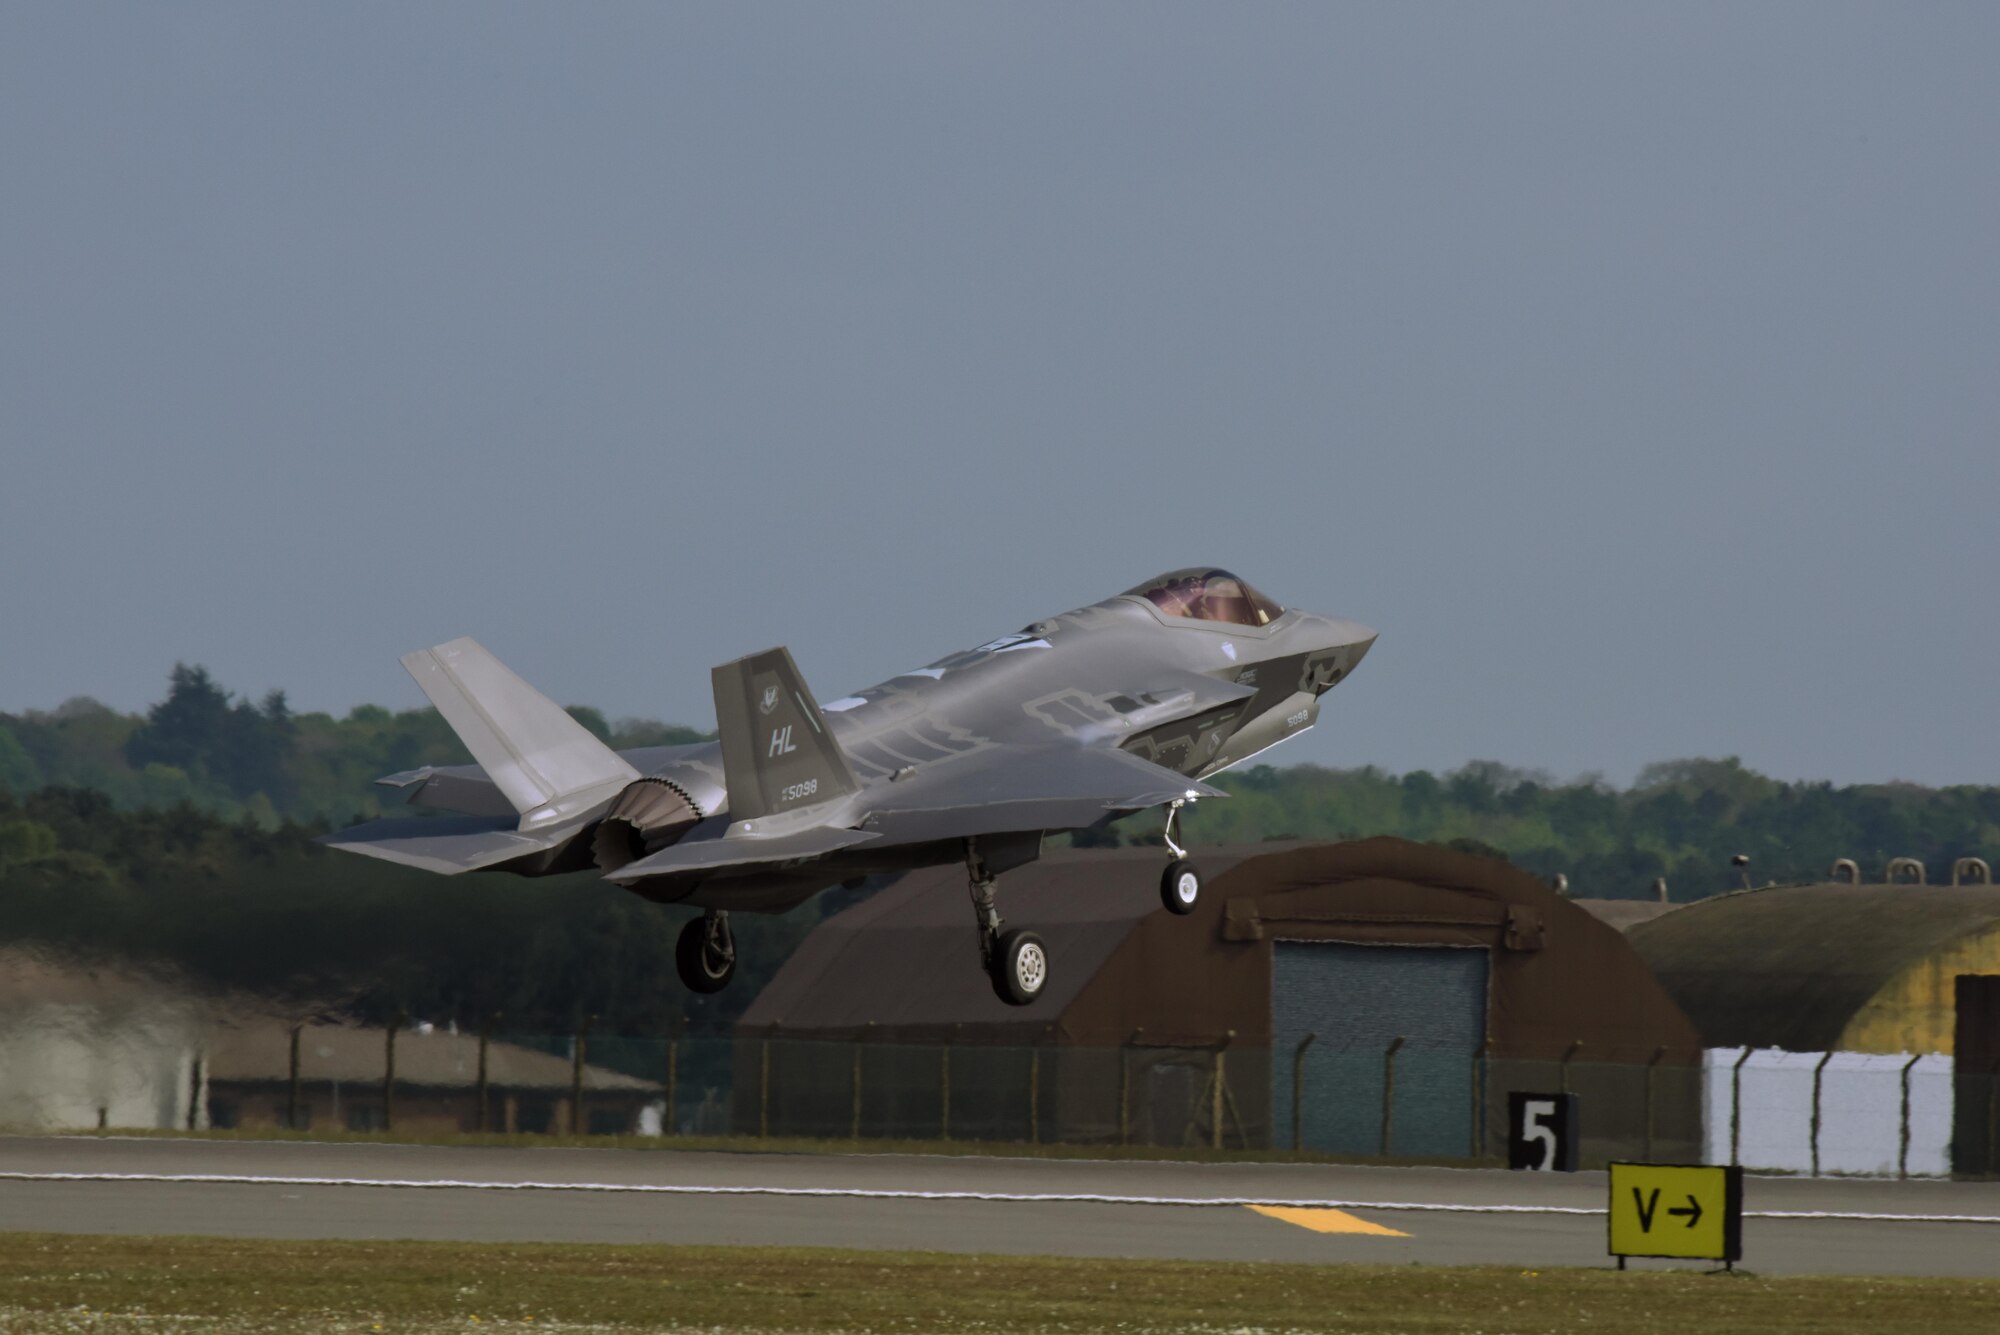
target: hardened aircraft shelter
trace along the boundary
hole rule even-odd
[[[1289,844],[1198,851],[1208,884],[1191,918],[1160,907],[1157,849],[1059,851],[1009,874],[1000,906],[1010,925],[1038,931],[1067,964],[1033,1008],[1007,1007],[965,966],[967,895],[954,869],[917,872],[818,926],[745,1014],[737,1029],[735,1124],[777,1135],[877,1135],[1271,1147],[1447,1159],[1499,1153],[1509,1089],[1577,1092],[1586,1104],[1584,1156],[1689,1154],[1699,1143],[1698,1035],[1621,935],[1523,871],[1495,861],[1387,837],[1333,845]]]
[[[1874,1054],[1893,1072],[1900,1063],[1931,1054],[1952,1058],[1953,1099],[1951,1164],[1955,1173],[1987,1175],[2000,1171],[2000,887],[1984,882],[1986,867],[1979,863],[1980,884],[1830,883],[1740,891],[1696,903],[1632,929],[1629,940],[1714,1049],[1776,1049],[1799,1054]]]

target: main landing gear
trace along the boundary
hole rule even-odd
[[[996,881],[976,838],[964,842],[970,895],[978,932],[981,964],[999,998],[1008,1005],[1027,1006],[1039,998],[1046,988],[1050,973],[1050,957],[1045,943],[1035,933],[1018,929],[1005,931],[995,901]],[[1191,799],[1181,798],[1168,803],[1164,841],[1171,858],[1159,884],[1162,902],[1168,910],[1181,917],[1192,913],[1199,901],[1203,878],[1175,836],[1179,812]]]
[[[704,994],[719,992],[729,983],[736,969],[736,950],[726,911],[709,909],[701,919],[689,920],[678,937],[675,954],[677,967],[682,982],[693,992]]]
[[[1179,811],[1187,800],[1177,799],[1168,804],[1164,841],[1172,859],[1163,874],[1160,886],[1162,902],[1168,910],[1178,915],[1190,915],[1198,903],[1202,878],[1184,849],[1175,839],[1175,828]]]
[[[994,897],[997,884],[974,840],[967,840],[966,853],[969,887],[979,934],[981,961],[998,997],[1009,1005],[1024,1006],[1033,1003],[1044,991],[1049,977],[1049,958],[1047,948],[1036,933],[1019,929],[1003,932]]]

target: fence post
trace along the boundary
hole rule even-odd
[[[851,1072],[851,1093],[852,1097],[850,1139],[858,1141],[861,1135],[863,1088],[862,1053],[864,1030],[854,1038]],[[867,1021],[869,1028],[873,1028],[875,1021]]]
[[[1746,1045],[1732,1067],[1731,1140],[1730,1163],[1734,1167],[1740,1165],[1741,1104],[1741,1070],[1753,1051]]]
[[[489,1015],[482,1024],[478,1037],[476,1081],[476,1129],[482,1133],[489,1131],[489,1048],[491,1032],[500,1014],[496,1012]]]
[[[1559,1075],[1559,1088],[1561,1093],[1566,1094],[1571,1093],[1570,1074],[1570,1064],[1583,1045],[1583,1040],[1572,1040],[1561,1061]]]
[[[583,1089],[583,1073],[587,1058],[588,1039],[595,1015],[585,1015],[574,1037],[573,1048],[570,1112],[570,1135],[574,1137],[582,1135],[584,1126]]]
[[[1903,1066],[1900,1073],[1901,1119],[1898,1170],[1898,1177],[1904,1179],[1908,1177],[1907,1163],[1910,1139],[1911,1087],[1911,1070],[1921,1059],[1922,1054],[1913,1055]]]
[[[1470,1154],[1475,1159],[1483,1156],[1486,1143],[1486,1127],[1490,1074],[1490,1053],[1493,1041],[1489,1037],[1484,1039],[1473,1055],[1473,1098]]]
[[[769,1026],[760,1042],[760,1051],[758,1134],[759,1138],[767,1138],[769,1134],[770,1052],[771,1034],[778,1028],[775,1021]]]
[[[1398,1036],[1389,1044],[1384,1057],[1384,1082],[1382,1103],[1380,1155],[1386,1158],[1391,1152],[1392,1135],[1395,1057],[1406,1041],[1403,1036]]]
[[[955,1024],[947,1034],[941,1049],[940,1066],[940,1091],[941,1095],[940,1136],[941,1141],[950,1141],[951,1081],[951,1047],[960,1026]]]
[[[1295,1048],[1292,1086],[1292,1148],[1295,1154],[1304,1148],[1302,1134],[1303,1092],[1303,1061],[1307,1049],[1315,1040],[1317,1034],[1309,1032]]]
[[[1039,1103],[1041,1048],[1039,1043],[1031,1043],[1030,1079],[1029,1084],[1029,1112],[1030,1144],[1040,1144],[1040,1135]]]
[[[186,1116],[186,1129],[191,1132],[199,1129],[197,1124],[203,1104],[202,1098],[205,1075],[205,1054],[198,1052],[191,1063],[191,1080],[189,1101]]]
[[[300,1085],[300,1046],[302,1025],[295,1025],[291,1028],[289,1049],[289,1081],[287,1111],[287,1129],[298,1130]]]
[[[1120,1145],[1130,1144],[1130,1109],[1131,1053],[1138,1045],[1144,1032],[1144,1026],[1136,1028],[1121,1049],[1120,1094],[1119,1122],[1120,1128]]]
[[[1211,1148],[1218,1151],[1223,1147],[1226,1083],[1226,1051],[1235,1034],[1231,1029],[1216,1048],[1213,1058],[1211,1105],[1212,1122],[1211,1137]]]
[[[1644,1160],[1649,1163],[1656,1162],[1655,1144],[1656,1136],[1656,1113],[1657,1101],[1656,1080],[1657,1070],[1667,1051],[1666,1047],[1659,1046],[1648,1065],[1646,1075]]]
[[[1816,1177],[1820,1175],[1820,1153],[1819,1146],[1822,1121],[1821,1101],[1822,1091],[1822,1073],[1834,1052],[1827,1051],[1815,1066],[1813,1075],[1811,1120],[1810,1124],[1811,1176]]]
[[[408,1017],[400,1012],[389,1024],[385,1033],[385,1068],[383,1084],[384,1107],[383,1112],[383,1131],[393,1130],[395,1065],[395,1049],[397,1032]]]
[[[666,1051],[665,1103],[661,1126],[662,1135],[673,1136],[678,1134],[677,1108],[678,1104],[678,1054],[680,1033],[685,1022],[683,1017],[678,1016],[670,1023]]]

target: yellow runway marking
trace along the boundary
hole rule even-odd
[[[1317,1232],[1395,1237],[1409,1237],[1406,1233],[1362,1219],[1343,1210],[1331,1208],[1300,1208],[1255,1205],[1247,1207],[1259,1214]]]

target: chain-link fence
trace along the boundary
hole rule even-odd
[[[1575,1047],[1561,1056],[1530,1058],[1402,1041],[1356,1047],[1312,1036],[1276,1051],[1233,1041],[1169,1044],[1135,1038],[1125,1044],[911,1042],[865,1030],[843,1038],[678,1029],[662,1036],[513,1032],[496,1023],[482,1031],[277,1024],[189,1038],[178,1054],[150,1050],[141,1070],[116,1043],[96,1051],[65,1034],[60,1063],[17,1051],[0,1073],[0,1104],[43,1128],[139,1125],[413,1134],[498,1133],[559,1136],[699,1136],[1184,1147],[1409,1160],[1505,1162],[1511,1094],[1574,1094],[1580,1166],[1626,1161],[1735,1163],[1754,1170],[1807,1174],[2000,1176],[2000,1070],[1955,1070],[1951,1057],[1713,1049],[1697,1056],[1656,1051],[1647,1061],[1599,1061]]]

